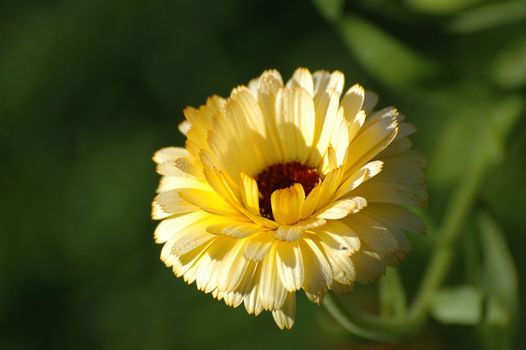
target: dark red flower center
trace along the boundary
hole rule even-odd
[[[261,172],[256,178],[259,192],[262,195],[259,200],[260,214],[266,218],[273,219],[271,204],[271,195],[275,190],[290,187],[296,182],[302,185],[306,195],[310,193],[314,187],[320,180],[320,176],[317,169],[297,162],[290,162],[283,164],[276,164],[268,167]]]

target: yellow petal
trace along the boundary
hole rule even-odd
[[[276,124],[282,151],[284,152],[284,162],[298,161],[304,164],[309,156],[313,142],[315,122],[315,115],[313,99],[304,89],[298,88],[286,88],[279,91],[276,97]]]
[[[375,176],[382,171],[383,165],[382,161],[377,160],[370,162],[365,165],[359,170],[350,175],[341,185],[338,189],[335,197],[338,198],[343,197],[369,179]]]
[[[349,284],[353,283],[356,279],[356,273],[354,265],[352,261],[348,256],[337,250],[334,250],[327,245],[321,240],[320,245],[323,249],[331,266],[332,271],[334,280],[340,283],[345,284]]]
[[[179,196],[178,190],[169,190],[171,191],[163,192],[157,195],[153,201],[152,206],[152,218],[157,220],[162,219],[169,216],[179,214],[183,214],[199,210],[199,208],[191,204]]]
[[[345,224],[347,225],[359,236],[360,240],[369,246],[371,250],[377,253],[381,256],[389,255],[399,249],[398,241],[393,237],[392,233],[388,231],[386,227],[382,225],[377,221],[363,213],[362,213],[351,216],[353,218],[345,220]]]
[[[349,132],[348,139],[349,137],[349,142],[352,142],[357,134],[358,134],[365,122],[366,116],[365,112],[362,110],[357,113],[354,117],[349,120]]]
[[[228,176],[216,168],[213,163],[213,157],[204,150],[201,154],[201,159],[204,168],[203,172],[206,179],[210,187],[211,187],[227,202],[232,206],[235,207],[241,206],[241,202],[239,196],[238,197],[239,190],[232,181],[229,181]]]
[[[181,277],[189,272],[195,264],[209,247],[210,245],[214,243],[215,238],[214,238],[199,247],[184,254],[180,256],[172,255],[168,245],[164,245],[161,256],[167,255],[167,257],[162,259],[167,266],[172,266],[174,272],[177,277]],[[193,283],[195,280],[195,275],[191,276],[188,274],[186,279],[192,281],[188,283]]]
[[[336,160],[338,165],[342,165],[348,152],[349,144],[350,140],[349,133],[349,122],[343,115],[343,108],[339,108],[336,118],[336,122],[335,128],[331,136],[330,143],[335,150]]]
[[[324,225],[314,230],[317,236],[328,246],[335,250],[337,250],[346,255],[351,255],[360,249],[360,240],[356,233],[347,225],[338,220],[330,220]]]
[[[197,266],[197,270],[195,274],[196,278],[195,280],[197,288],[205,293],[209,293],[217,288],[217,277],[221,272],[221,267],[223,259],[228,252],[233,248],[237,241],[236,239],[232,239],[224,236],[216,236],[217,238],[213,245],[209,247],[196,264]]]
[[[244,244],[245,244],[244,240],[238,240],[222,261],[219,272],[216,276],[219,290],[228,291],[233,291],[241,282],[246,273],[250,263],[243,255]]]
[[[154,162],[158,164],[162,163],[166,161],[175,160],[179,158],[186,158],[190,157],[188,152],[185,148],[177,147],[166,147],[156,151],[153,157]]]
[[[171,239],[174,235],[181,234],[178,232],[185,232],[185,230],[191,230],[195,226],[197,226],[204,222],[210,221],[210,215],[202,211],[198,211],[171,218],[166,219],[160,222],[155,230],[154,235],[156,243],[162,243],[166,242]]]
[[[342,181],[344,173],[344,170],[341,166],[328,173],[321,183],[319,190],[319,195],[316,201],[315,210],[317,211],[332,202],[336,193],[336,192]],[[311,199],[307,198],[307,202]],[[313,201],[316,198],[312,198]]]
[[[344,76],[341,72],[337,71],[330,73],[326,71],[320,70],[321,71],[316,71],[312,74],[313,78],[314,86],[315,101],[317,102],[316,98],[324,92],[333,91],[337,92],[339,96],[342,93],[344,85]]]
[[[244,251],[244,255],[246,259],[253,261],[260,261],[264,259],[267,255],[274,242],[274,240],[269,232],[264,232],[255,235],[249,238],[245,245]]]
[[[312,76],[308,69],[304,68],[299,68],[294,71],[292,78],[287,82],[287,87],[298,87],[302,88],[306,91],[312,96],[314,95],[313,90],[313,81]]]
[[[320,213],[314,215],[317,217],[330,220],[335,220],[343,218],[351,214],[356,213],[362,209],[367,205],[367,201],[362,197],[355,196],[355,197],[346,198],[335,201],[330,204],[320,211]]]
[[[259,296],[262,307],[266,310],[275,310],[281,308],[286,299],[287,293],[279,277],[276,265],[276,249],[274,245],[262,262],[261,273],[259,281]]]
[[[372,117],[372,121],[366,121],[366,122],[356,137],[349,146],[352,152],[349,152],[346,160],[346,164],[357,168],[369,161],[381,151],[388,146],[391,141],[395,138],[398,128],[397,130],[396,110],[389,108],[379,112],[374,116]]]
[[[301,184],[297,183],[290,187],[274,191],[271,196],[271,204],[274,218],[279,224],[288,225],[294,224],[300,220],[303,204],[305,200],[305,193]]]
[[[241,173],[242,185],[243,183],[242,192],[242,196],[243,202],[245,206],[251,213],[255,215],[259,215],[259,195],[257,181],[256,183],[255,179],[249,176],[244,173]]]
[[[302,208],[301,217],[302,219],[309,218],[312,214],[316,208],[319,202],[319,199],[322,194],[321,191],[322,190],[321,186],[321,182],[317,184],[316,184],[304,201],[304,204]]]
[[[261,265],[262,264],[258,263],[254,273],[253,280],[254,282],[252,283],[248,293],[244,299],[244,305],[246,309],[249,314],[259,315],[263,310],[260,300],[259,295],[259,282],[261,270]]]
[[[355,84],[348,90],[342,99],[341,104],[344,111],[344,116],[349,122],[353,121],[356,115],[362,108],[365,96],[365,92],[362,86]]]
[[[300,248],[298,242],[288,242],[278,241],[276,244],[276,263],[278,272],[283,285],[289,292],[295,291],[301,288],[304,278],[303,262]]]
[[[283,305],[280,309],[272,311],[273,318],[280,329],[291,329],[294,324],[296,312],[296,304],[295,293],[289,292]]]
[[[312,150],[312,153],[309,159],[313,164],[317,164],[326,153],[328,149],[333,133],[338,121],[339,95],[337,91],[325,91],[318,95],[315,111],[316,117],[315,134],[314,143],[316,144],[316,148]]]
[[[263,73],[259,79],[258,92],[258,103],[262,112],[265,117],[265,124],[266,134],[269,141],[268,152],[275,155],[276,162],[279,163],[284,161],[284,153],[279,136],[277,124],[275,103],[277,93],[283,86],[283,82],[280,74],[275,70],[268,70]]]
[[[216,234],[225,235],[234,238],[244,238],[266,230],[260,226],[248,222],[240,221],[229,220],[226,222],[212,225],[207,227],[206,229],[209,233]]]
[[[321,303],[323,296],[330,285],[333,278],[332,270],[330,265],[318,244],[313,238],[299,240],[299,242],[302,254],[304,269],[304,281],[302,286],[305,291],[311,300],[318,304]]]
[[[326,223],[326,219],[311,217],[301,221],[293,225],[281,225],[273,232],[273,236],[276,240],[290,242],[300,239],[303,234],[306,230],[311,230],[318,227],[322,226]]]
[[[167,191],[185,188],[193,188],[203,190],[210,190],[210,186],[207,182],[200,180],[196,178],[192,178],[188,177],[188,178],[168,176],[163,176],[160,181],[159,185],[157,189],[157,193],[165,192]]]
[[[189,203],[202,209],[203,210],[211,213],[229,217],[235,219],[242,219],[245,217],[239,211],[228,203],[218,194],[212,191],[205,191],[193,189],[183,189],[179,191],[180,196]]]

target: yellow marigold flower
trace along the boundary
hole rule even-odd
[[[307,69],[299,68],[285,85],[278,71],[268,70],[245,86],[236,87],[228,98],[210,97],[202,107],[184,109],[186,120],[179,126],[186,139],[185,148],[170,147],[159,150],[154,156],[158,173],[162,175],[157,196],[153,202],[152,218],[161,220],[155,232],[155,241],[164,245],[160,258],[188,283],[196,283],[197,288],[234,307],[243,303],[248,313],[257,315],[264,310],[271,311],[279,328],[291,328],[294,322],[296,292],[302,289],[310,300],[319,304],[328,290],[339,292],[350,291],[356,281],[366,283],[375,280],[384,273],[386,265],[395,265],[409,252],[410,245],[402,230],[422,232],[425,228],[420,219],[402,206],[423,206],[427,201],[423,173],[424,158],[413,150],[407,136],[415,131],[393,107],[372,111],[378,97],[355,84],[341,97],[345,77],[339,72],[318,71],[312,74]]]

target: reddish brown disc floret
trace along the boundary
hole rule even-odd
[[[259,199],[260,214],[266,218],[273,219],[271,203],[271,195],[275,190],[290,187],[296,182],[302,185],[306,195],[308,195],[319,181],[320,177],[317,169],[297,162],[290,162],[283,164],[276,164],[268,167],[255,177],[258,185],[258,189],[261,195]]]

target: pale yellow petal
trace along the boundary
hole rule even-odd
[[[156,243],[162,243],[166,242],[171,239],[175,235],[180,234],[179,232],[191,229],[196,226],[198,226],[203,222],[207,222],[211,220],[210,214],[200,211],[190,213],[171,218],[168,218],[160,222],[154,232],[154,236]]]
[[[365,97],[365,92],[362,86],[355,84],[346,92],[341,101],[341,105],[344,111],[344,116],[350,123],[354,120],[357,113],[362,109]]]
[[[261,265],[259,262],[254,272],[253,280],[252,278],[253,283],[251,285],[248,293],[244,299],[244,305],[246,309],[249,314],[259,315],[263,310],[260,300],[259,295],[259,282],[261,271]]]
[[[351,118],[348,125],[349,129],[348,134],[349,142],[352,142],[356,136],[360,131],[365,122],[366,116],[365,112],[362,110],[363,111],[359,111],[352,119]]]
[[[188,178],[169,176],[162,176],[159,185],[157,189],[157,193],[165,192],[167,191],[186,188],[186,189],[190,189],[209,190],[211,189],[210,185],[205,181],[196,178],[192,178],[188,177]]]
[[[334,148],[335,152],[336,159],[338,166],[343,164],[348,151],[350,141],[349,132],[349,122],[343,115],[343,110],[341,107],[338,111],[336,118],[336,123],[335,128],[331,136],[330,143],[333,148]]]
[[[199,210],[198,207],[191,204],[179,196],[179,190],[171,190],[169,191],[163,192],[157,195],[153,201],[152,206],[152,218],[157,220],[159,219],[163,219],[169,216],[174,215],[183,214],[193,212]]]
[[[222,259],[221,266],[216,276],[217,280],[217,286],[219,290],[232,291],[238,287],[246,273],[250,263],[243,255],[245,240],[238,239],[234,245],[226,255],[224,259]]]
[[[175,160],[179,158],[186,158],[190,157],[188,152],[185,148],[177,147],[165,147],[155,152],[155,153],[153,157],[154,162],[158,164],[162,163],[166,161]]]
[[[245,245],[244,250],[244,255],[246,259],[253,261],[260,261],[264,259],[267,255],[274,242],[274,238],[270,234],[269,232],[264,232],[262,233],[256,234],[248,239]]]
[[[340,283],[345,284],[349,284],[353,283],[356,279],[356,273],[354,265],[351,259],[345,254],[338,250],[334,250],[322,241],[321,240],[320,245],[323,249],[328,260],[331,266],[332,271],[334,280]]]
[[[298,68],[293,74],[292,78],[287,82],[287,87],[298,87],[302,88],[306,91],[312,96],[314,95],[313,81],[312,76],[308,69],[304,68]]]
[[[225,235],[234,238],[243,238],[268,230],[250,222],[238,221],[231,219],[223,223],[215,224],[207,227],[206,230],[210,233],[214,234]]]
[[[180,277],[187,274],[187,276],[186,280],[191,281],[187,283],[193,283],[195,280],[195,274],[191,275],[186,273],[190,271],[195,264],[209,247],[210,245],[214,243],[215,238],[214,238],[199,247],[184,254],[180,256],[172,255],[168,245],[163,246],[163,251],[165,251],[165,247],[167,247],[165,254],[166,254],[166,258],[163,260],[167,266],[172,266],[174,274],[178,277]],[[197,271],[195,268],[193,272]]]
[[[314,85],[315,102],[317,97],[324,92],[329,91],[334,91],[338,93],[339,96],[342,93],[344,85],[344,76],[341,72],[337,71],[330,73],[327,71],[319,70],[321,71],[316,71],[312,74]]]
[[[346,217],[350,214],[356,213],[362,209],[367,205],[367,201],[363,197],[356,196],[348,198],[341,199],[333,202],[324,208],[320,210],[320,212],[314,215],[319,218],[330,220],[335,220],[340,219]]]
[[[317,147],[312,149],[309,161],[313,164],[318,164],[326,153],[328,149],[334,130],[338,123],[339,93],[336,91],[324,91],[317,96],[317,102],[315,105],[315,111],[316,119],[314,143]]]
[[[359,213],[345,220],[345,224],[349,226],[359,237],[361,241],[368,245],[372,250],[382,256],[388,255],[399,249],[398,241],[394,237],[391,232],[388,231],[386,227],[377,221],[363,213]]]
[[[275,243],[276,245],[276,263],[279,276],[284,287],[290,292],[300,289],[303,283],[304,277],[304,273],[302,255],[298,241],[290,242],[279,241]]]
[[[191,128],[191,123],[186,120],[185,120],[179,124],[178,127],[179,131],[184,135],[186,136]]]
[[[221,272],[221,267],[223,259],[225,256],[233,247],[238,240],[223,236],[216,236],[217,238],[213,245],[212,244],[195,265],[199,265],[197,269],[195,282],[198,289],[206,293],[210,293],[217,288],[217,277]]]
[[[277,270],[276,263],[276,249],[274,245],[268,253],[265,258],[261,263],[262,264],[259,282],[259,296],[262,307],[266,310],[275,310],[281,308],[287,296],[287,292],[282,283]]]
[[[313,142],[315,123],[315,113],[313,100],[307,91],[301,88],[286,88],[279,91],[276,97],[275,111],[277,130],[284,158],[282,162],[300,161],[298,162],[305,163],[309,156]]]
[[[282,148],[282,144],[279,137],[276,115],[276,110],[275,106],[277,93],[283,86],[283,82],[280,74],[275,70],[268,70],[263,73],[259,79],[258,92],[258,103],[265,118],[265,130],[269,141],[268,146],[268,152],[275,155],[276,162],[284,162],[284,152]]]
[[[313,238],[303,239],[299,241],[302,254],[304,269],[304,281],[302,286],[310,299],[319,304],[331,284],[333,277],[332,269],[326,257],[314,237]]]
[[[272,311],[273,318],[280,329],[291,329],[294,324],[296,313],[296,298],[294,292],[289,292],[283,305],[280,309]]]
[[[396,110],[392,109],[386,109],[377,113],[378,116],[374,118],[372,122],[366,122],[356,137],[352,142],[349,147],[352,151],[348,153],[346,161],[347,165],[357,169],[369,161],[381,151],[388,146],[391,141],[395,138],[397,131]]]
[[[329,220],[326,224],[313,230],[320,239],[322,241],[328,246],[335,250],[337,250],[346,255],[351,255],[360,249],[361,243],[358,236],[349,226],[338,220]]]

